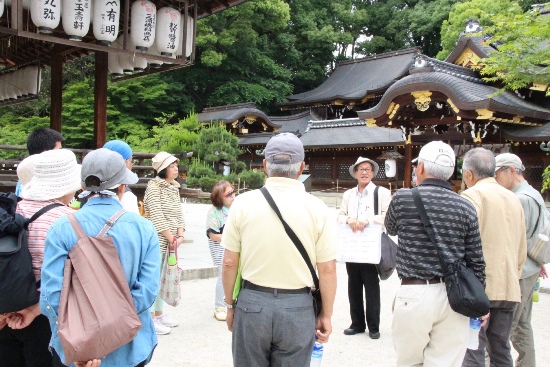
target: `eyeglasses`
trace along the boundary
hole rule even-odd
[[[372,169],[368,168],[358,168],[358,171],[363,173],[367,173],[372,172]]]
[[[226,198],[229,198],[234,195],[235,195],[235,190],[233,190],[223,196]]]

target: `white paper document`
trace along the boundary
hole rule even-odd
[[[370,224],[365,227],[362,232],[355,232],[354,234],[348,224],[338,224],[338,261],[346,262],[365,263],[377,264],[380,263],[381,255],[381,245],[380,241],[382,226],[378,224]]]

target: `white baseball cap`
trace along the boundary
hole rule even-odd
[[[454,167],[456,157],[454,151],[451,146],[441,141],[432,141],[421,148],[420,152],[417,158],[411,161],[415,163],[420,159],[442,166],[447,167]]]

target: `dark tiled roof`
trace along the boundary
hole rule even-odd
[[[521,127],[512,126],[508,126],[502,129],[503,133],[505,139],[513,141],[550,141],[550,122],[538,127],[529,126]]]
[[[301,113],[288,116],[280,117],[270,116],[271,121],[282,126],[278,131],[281,132],[290,132],[302,134],[307,130],[310,121],[320,120],[315,114],[308,110]]]
[[[239,145],[242,146],[249,146],[247,145],[255,146],[259,145],[261,146],[265,146],[271,137],[275,135],[277,133],[271,132],[263,132],[265,133],[246,134],[239,136]]]
[[[268,116],[256,107],[255,103],[246,103],[242,104],[238,104],[214,107],[210,108],[205,108],[202,113],[198,114],[198,119],[200,123],[220,121],[224,123],[231,123],[246,116],[253,116],[261,119],[266,122],[270,126],[276,128],[280,128],[281,126],[272,122]]]
[[[474,52],[478,57],[483,58],[487,58],[492,52],[496,51],[496,47],[489,42],[487,36],[476,36],[462,35],[459,39],[456,46],[453,50],[447,57],[445,61],[450,63],[454,63],[456,59],[460,56],[465,49],[468,48]]]
[[[492,95],[499,92],[498,88],[472,82],[447,74],[439,72],[423,72],[407,76],[395,83],[385,92],[379,104],[372,108],[364,111],[358,111],[358,115],[362,119],[375,118],[383,115],[395,97],[415,91],[427,90],[440,92],[448,96],[457,107],[464,110],[487,109],[493,111],[545,120],[550,120],[550,110],[546,109],[525,101],[513,93],[506,92],[493,96]]]
[[[397,129],[374,127],[368,127],[358,119],[314,121],[310,122],[307,132],[302,135],[301,139],[306,149],[321,148],[351,147],[372,146],[380,146],[397,143],[402,144],[404,143],[401,130]]]
[[[325,82],[318,87],[310,91],[294,95],[288,96],[289,102],[280,104],[286,106],[304,105],[320,103],[325,103],[339,99],[351,101],[355,101],[363,99],[369,93],[382,91],[408,72],[410,65],[414,62],[414,57],[418,52],[417,48],[408,49],[385,53],[366,58],[338,63],[334,71]]]

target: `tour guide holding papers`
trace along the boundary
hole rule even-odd
[[[368,224],[377,224],[384,225],[385,216],[391,201],[391,191],[383,187],[378,188],[378,215],[375,215],[374,200],[374,193],[376,186],[371,180],[377,175],[379,168],[378,164],[371,159],[360,157],[349,169],[350,175],[358,180],[358,185],[344,193],[338,216],[338,222],[342,224],[348,224],[353,231],[362,231]],[[375,264],[346,262],[346,266],[348,277],[348,295],[350,306],[350,313],[352,321],[351,326],[343,331],[346,336],[364,332],[368,326],[370,339],[380,339],[379,327],[380,321],[380,290],[378,273]],[[363,286],[366,294],[366,319],[363,303]]]

